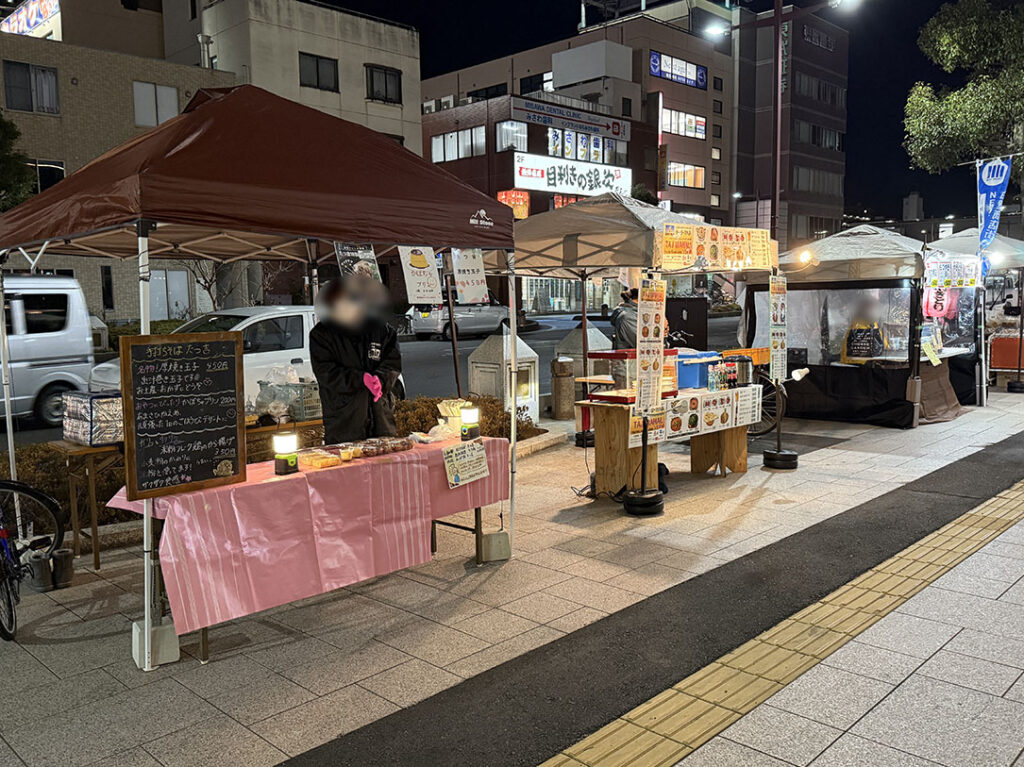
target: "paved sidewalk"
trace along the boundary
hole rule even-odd
[[[1019,523],[807,672],[682,761],[677,767],[902,767],[1003,767],[1024,765],[1024,523]]]
[[[439,555],[428,564],[211,629],[211,664],[199,665],[195,635],[182,637],[183,661],[146,675],[130,660],[130,623],[141,615],[141,562],[138,549],[104,553],[102,570],[93,574],[83,558],[73,587],[46,595],[28,595],[20,608],[19,642],[0,645],[0,764],[133,766],[239,764],[249,767],[275,764],[423,700],[661,592],[886,493],[1024,429],[1024,406],[1008,395],[994,395],[990,409],[972,411],[957,421],[904,432],[832,423],[796,422],[787,432],[806,445],[799,472],[783,474],[763,471],[755,457],[748,473],[721,478],[688,476],[689,455],[675,447],[662,457],[673,472],[664,516],[646,519],[626,517],[618,505],[577,498],[569,485],[586,486],[588,473],[583,451],[567,446],[531,456],[520,464],[515,559],[504,564],[472,567],[470,537],[457,531],[439,530]],[[498,508],[491,508],[486,520],[496,526]]]

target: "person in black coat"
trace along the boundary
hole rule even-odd
[[[395,386],[401,372],[401,356],[395,330],[376,316],[371,295],[377,287],[350,276],[330,282],[321,292],[321,319],[310,332],[310,349],[313,372],[319,384],[323,413],[325,445],[380,436],[394,436],[396,432],[394,413]]]

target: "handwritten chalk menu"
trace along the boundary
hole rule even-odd
[[[229,332],[122,337],[120,351],[122,392],[124,396],[127,492],[130,501],[245,481],[244,384],[242,369],[242,334]]]

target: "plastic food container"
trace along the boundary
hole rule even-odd
[[[706,388],[708,384],[708,366],[722,360],[718,352],[679,352],[677,359],[677,374],[679,390],[695,388]]]

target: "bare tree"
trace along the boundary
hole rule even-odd
[[[194,259],[183,262],[199,288],[206,294],[214,311],[222,309],[222,299],[227,297],[234,293],[241,283],[245,274],[244,270],[228,270],[218,269],[218,263],[207,259]],[[217,280],[229,271],[231,275],[229,283],[225,289],[223,285],[223,279]]]

